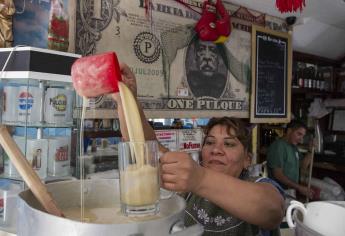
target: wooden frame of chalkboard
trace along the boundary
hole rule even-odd
[[[292,55],[291,36],[287,33],[274,31],[258,26],[252,25],[252,72],[251,95],[250,123],[286,123],[290,122],[291,116],[291,89],[292,67]]]

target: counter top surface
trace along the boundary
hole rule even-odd
[[[319,154],[315,154],[314,158],[314,162],[325,162],[337,164],[345,165],[345,156],[333,155]]]

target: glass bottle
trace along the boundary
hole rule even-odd
[[[317,73],[319,74],[320,82],[320,90],[323,91],[325,90],[325,81],[323,77],[321,72]]]
[[[309,76],[310,78],[309,73],[310,75],[309,70],[308,68],[305,68],[304,71],[303,75],[304,73],[304,82],[303,80],[304,84],[304,88],[310,88],[309,85]]]
[[[316,90],[317,86],[317,81],[316,77],[315,70],[312,66],[311,69],[311,73],[312,85],[312,89],[315,90]]]
[[[262,130],[261,139],[261,146],[267,146],[267,130],[265,129]]]
[[[311,89],[313,88],[313,69],[312,67],[308,67],[308,88]]]
[[[321,81],[319,72],[317,72],[316,75],[316,90],[319,91],[321,90]]]
[[[299,88],[303,88],[304,86],[304,80],[303,69],[300,68],[297,73],[298,81],[298,86]]]

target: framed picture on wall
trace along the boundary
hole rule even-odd
[[[322,80],[324,81],[324,91],[329,92],[333,92],[334,87],[334,83],[333,79],[334,75],[334,72],[332,67],[322,67],[318,68],[318,71]]]
[[[339,92],[345,94],[345,68],[340,68],[342,69],[338,69],[336,73],[337,80],[336,83],[336,92]]]

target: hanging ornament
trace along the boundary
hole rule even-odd
[[[144,5],[146,17],[149,17],[150,16],[152,12],[150,11],[152,11],[151,6],[152,6],[152,2],[149,0],[144,0]]]
[[[297,10],[302,11],[305,6],[305,0],[276,0],[276,5],[278,9],[281,13],[294,12],[299,11]]]
[[[231,32],[231,26],[230,17],[221,0],[216,0],[215,4],[213,0],[206,0],[203,4],[202,16],[197,23],[195,27],[195,31],[197,32],[200,39],[204,41],[212,41],[215,43],[224,43],[228,38]]]
[[[150,32],[154,34],[156,34],[155,25],[153,18],[153,5],[152,0],[144,0],[144,2],[145,14],[146,18],[150,24]]]
[[[231,25],[230,16],[228,12],[223,5],[221,0],[217,0],[216,7],[218,14],[218,19],[216,22],[216,28],[219,36],[217,40],[214,41],[214,43],[224,43],[228,38],[231,32]]]

